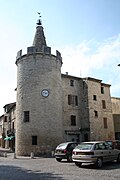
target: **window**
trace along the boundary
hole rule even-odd
[[[102,108],[105,109],[106,109],[106,104],[105,100],[102,100]]]
[[[37,136],[32,136],[32,145],[37,145]]]
[[[105,87],[101,86],[101,94],[104,94],[104,88]]]
[[[75,105],[78,106],[78,98],[79,97],[75,96]]]
[[[14,131],[14,122],[12,122],[12,128]]]
[[[24,122],[29,122],[29,111],[24,111]]]
[[[96,150],[100,150],[107,149],[104,143],[99,143],[95,144],[94,150],[95,149]]]
[[[68,95],[68,105],[73,105],[78,106],[78,97],[74,95]]]
[[[70,80],[70,86],[74,86],[74,80]]]
[[[4,122],[7,122],[7,116],[4,116]]]
[[[95,95],[93,95],[93,100],[97,100],[97,96]]]
[[[107,129],[107,118],[103,118],[103,120],[104,128]]]
[[[75,115],[71,115],[71,126],[76,126],[76,116]]]
[[[95,117],[98,117],[98,111],[94,111]]]
[[[68,105],[71,105],[72,100],[71,95],[68,95]]]
[[[7,106],[5,106],[4,111],[5,112],[7,113]]]

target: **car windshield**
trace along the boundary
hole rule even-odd
[[[93,146],[93,143],[82,143],[78,145],[75,149],[84,150],[91,150]]]

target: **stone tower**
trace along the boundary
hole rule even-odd
[[[46,155],[50,154],[53,149],[54,149],[56,145],[63,141],[63,134],[62,111],[62,95],[61,74],[62,58],[60,52],[56,51],[56,55],[51,55],[51,48],[46,45],[46,41],[43,29],[40,18],[37,23],[35,37],[33,42],[33,46],[27,48],[27,54],[22,55],[22,49],[17,54],[16,60],[17,70],[17,90],[16,113],[16,155],[28,155],[32,152],[37,155]]]

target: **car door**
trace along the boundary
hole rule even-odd
[[[97,143],[95,147],[95,154],[97,157],[101,157],[103,160],[103,162],[105,162],[109,161],[109,155],[112,153],[108,151],[110,150],[106,147],[106,146],[104,142],[99,142],[101,143]]]
[[[116,159],[117,159],[118,155],[120,152],[120,150],[116,147],[116,143],[114,142],[110,142],[112,143],[108,146],[107,147],[109,151],[108,150],[109,154],[109,160],[112,161]]]
[[[108,152],[108,156],[107,161],[112,161],[116,159],[117,159],[119,151],[118,149],[114,148],[114,146],[110,146],[105,143],[106,149],[109,149],[107,150]]]
[[[118,155],[120,152],[120,150],[119,150],[115,148],[111,148],[113,149],[109,150],[109,153],[111,161],[112,161],[116,159],[117,159]]]

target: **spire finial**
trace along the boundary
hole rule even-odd
[[[38,25],[42,25],[41,18],[40,20],[41,17],[40,12],[37,12],[39,16],[39,18],[36,24]]]

